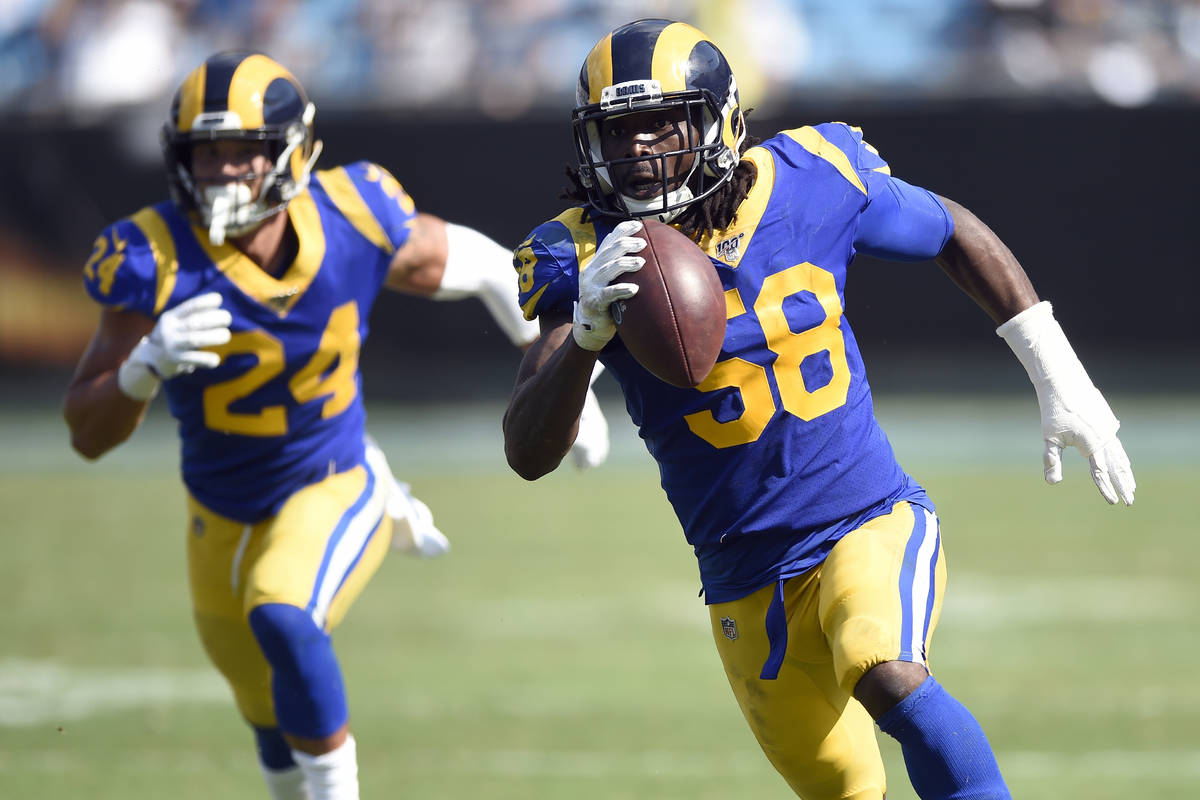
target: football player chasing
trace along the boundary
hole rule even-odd
[[[356,744],[349,730],[346,697],[330,634],[380,565],[389,546],[428,558],[449,549],[427,506],[393,477],[380,449],[365,435],[358,359],[372,305],[382,287],[441,300],[478,296],[515,345],[527,346],[538,328],[521,317],[511,285],[510,252],[476,231],[415,210],[413,201],[386,169],[366,161],[311,173],[322,146],[313,136],[314,107],[294,76],[262,53],[225,53],[212,56],[186,78],[175,97],[162,137],[172,199],[143,209],[103,230],[84,269],[87,290],[103,308],[98,328],[73,377],[63,407],[75,450],[95,459],[129,438],[161,389],[180,428],[183,479],[188,493],[188,567],[195,623],[206,653],[230,684],[239,711],[254,729],[262,771],[275,800],[352,800],[358,797]],[[598,464],[608,452],[607,426],[593,397],[573,458],[583,467]]]
[[[836,122],[784,131],[763,142],[748,138],[733,75],[714,42],[688,24],[644,19],[613,30],[591,50],[580,73],[573,123],[578,157],[574,207],[536,228],[515,254],[525,316],[540,319],[541,335],[525,354],[504,422],[506,456],[514,470],[531,481],[555,469],[569,449],[597,358],[615,375],[696,557],[718,652],[737,700],[764,753],[797,794],[809,800],[880,800],[886,781],[872,723],[899,741],[911,781],[920,798],[993,799],[1011,797],[981,726],[930,674],[927,647],[939,617],[947,572],[934,505],[922,487],[901,469],[875,418],[863,362],[843,311],[845,278],[857,251],[900,261],[934,260],[994,321],[1035,385],[1041,411],[1046,481],[1061,481],[1061,450],[1073,445],[1089,459],[1093,479],[1107,503],[1133,504],[1135,483],[1114,416],[1016,259],[991,230],[961,205],[899,180],[857,129]],[[722,353],[710,375],[695,390],[671,387],[640,367],[616,336],[609,306],[637,292],[618,276],[641,268],[643,240],[633,236],[647,217],[669,222],[693,238],[710,256],[725,288],[727,325]]]

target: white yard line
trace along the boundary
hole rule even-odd
[[[96,669],[66,666],[52,661],[0,660],[0,727],[24,727],[67,722],[87,718],[101,713],[150,706],[175,705],[185,703],[230,703],[230,693],[224,681],[213,670],[149,668]]]

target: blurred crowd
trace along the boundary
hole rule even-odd
[[[266,52],[293,69],[321,108],[480,113],[503,119],[529,113],[559,113],[570,104],[578,67],[590,46],[611,27],[639,17],[657,16],[689,20],[714,38],[732,61],[748,105],[766,107],[837,95],[885,103],[932,97],[1025,97],[1091,101],[1127,106],[1200,98],[1200,0],[253,0],[1,0],[0,5],[0,106],[7,114],[95,114],[136,107],[162,106],[183,75],[214,50],[252,48]]]

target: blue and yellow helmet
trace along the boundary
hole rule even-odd
[[[643,19],[621,26],[602,38],[592,49],[581,68],[572,118],[580,177],[592,207],[600,214],[619,217],[670,216],[713,193],[732,176],[746,132],[735,79],[726,59],[711,39],[687,23],[658,19]],[[686,107],[700,130],[699,140],[669,155],[697,154],[696,165],[683,190],[668,191],[665,174],[662,194],[650,203],[640,203],[622,195],[613,185],[610,168],[614,162],[603,158],[600,145],[600,123],[607,118],[649,109]],[[643,158],[662,158],[661,154]]]
[[[233,233],[251,229],[263,219],[283,209],[287,203],[307,186],[309,175],[322,145],[314,139],[313,124],[315,109],[299,82],[286,68],[260,52],[227,52],[212,55],[185,78],[172,101],[169,118],[162,129],[161,138],[172,200],[184,211],[195,211],[207,227],[213,222],[213,202],[197,185],[191,170],[192,146],[198,142],[222,139],[262,142],[271,167],[265,176],[260,194],[230,214],[223,228]]]

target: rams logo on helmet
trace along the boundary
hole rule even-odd
[[[173,98],[169,118],[160,133],[173,202],[184,211],[195,212],[210,231],[210,236],[218,245],[226,233],[245,233],[285,207],[290,200],[306,188],[312,167],[322,148],[312,133],[315,109],[298,81],[287,69],[264,54],[251,52],[232,52],[213,55],[187,76]],[[270,167],[256,196],[210,187],[200,189],[191,170],[192,147],[198,142],[224,139],[262,142]]]
[[[688,24],[661,19],[642,19],[617,28],[598,42],[587,56],[579,75],[576,106],[572,118],[580,177],[592,207],[600,214],[619,217],[668,216],[712,194],[732,176],[747,132],[733,74],[721,51],[705,34]],[[696,164],[682,191],[668,191],[665,175],[661,194],[649,204],[624,197],[614,186],[611,161],[603,157],[600,140],[600,123],[617,115],[648,110],[686,108],[699,127],[699,141],[669,155],[697,154]],[[644,158],[663,158],[661,153]]]

